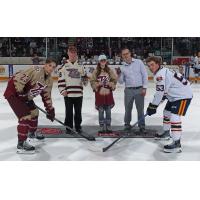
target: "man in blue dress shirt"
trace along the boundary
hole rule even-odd
[[[138,59],[132,58],[130,50],[127,48],[123,48],[121,52],[124,63],[119,72],[120,72],[119,77],[119,83],[121,84],[125,83],[125,94],[124,98],[125,112],[124,120],[125,126],[125,130],[130,130],[131,126],[130,124],[132,117],[132,109],[134,101],[135,101],[137,111],[138,115],[138,119],[142,118],[144,115],[144,98],[146,94],[147,85],[148,81],[148,76],[145,65],[144,65],[142,61]],[[140,129],[140,132],[145,132],[145,121],[144,119],[140,121],[138,125]]]

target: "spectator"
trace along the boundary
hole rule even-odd
[[[34,53],[34,54],[32,58],[33,65],[39,65],[42,60],[43,62],[43,59],[40,59],[37,54],[38,53]]]
[[[100,55],[98,59],[98,63],[97,67],[92,74],[92,76],[90,80],[91,82],[91,86],[93,90],[95,93],[95,106],[98,111],[99,115],[99,122],[100,128],[99,133],[103,133],[105,132],[110,133],[112,132],[111,127],[111,110],[114,106],[114,100],[112,91],[116,89],[117,78],[115,74],[112,69],[108,66],[107,59],[108,58],[104,55]],[[106,116],[104,118],[104,112]]]
[[[193,66],[195,75],[195,83],[197,83],[200,76],[200,50],[197,54],[197,55],[194,60],[195,65]]]
[[[33,49],[37,47],[37,46],[36,42],[32,40],[30,43],[30,48],[34,48]]]
[[[124,98],[125,110],[125,115],[124,120],[125,126],[125,130],[130,130],[131,128],[130,124],[132,117],[132,109],[134,100],[135,100],[138,117],[139,122],[138,125],[140,129],[140,132],[145,132],[145,120],[141,118],[144,116],[144,98],[146,94],[146,90],[148,81],[148,77],[146,69],[142,61],[131,57],[131,53],[129,49],[128,48],[124,48],[121,52],[122,52],[122,57],[124,61],[124,65],[121,69],[121,74],[120,71],[118,72],[119,76],[119,83],[125,83],[125,94]]]
[[[65,125],[73,129],[74,124],[75,122],[75,128],[77,132],[81,133],[82,131],[81,125],[82,121],[82,112],[83,90],[83,85],[87,85],[88,81],[81,78],[85,75],[84,68],[80,66],[79,67],[78,61],[77,48],[74,46],[70,46],[68,49],[68,56],[69,58],[63,67],[59,69],[58,87],[61,94],[64,98],[65,104],[65,111],[66,109],[65,118]],[[66,129],[66,133],[71,134],[72,134],[71,130],[70,129]]]

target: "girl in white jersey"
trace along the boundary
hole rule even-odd
[[[163,121],[163,125],[164,133],[156,135],[156,139],[168,139],[171,137],[173,141],[171,144],[164,146],[164,152],[181,152],[181,141],[180,143],[182,133],[181,116],[184,116],[190,104],[192,97],[192,92],[189,81],[183,78],[181,74],[164,67],[160,67],[160,59],[156,57],[149,57],[146,61],[149,68],[154,75],[154,80],[156,84],[156,92],[153,101],[149,105],[147,109],[147,113],[149,116],[155,114],[156,110],[163,98],[167,98],[168,100],[164,110]]]

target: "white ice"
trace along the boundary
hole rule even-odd
[[[33,155],[23,155],[16,154],[17,134],[16,129],[17,123],[17,119],[13,113],[6,100],[4,99],[3,94],[7,84],[6,82],[0,82],[0,160],[12,160],[17,161],[23,160],[28,161],[49,160],[67,160],[71,161],[75,160],[110,160],[114,161],[133,160],[167,160],[165,161],[172,160],[174,161],[179,160],[200,160],[200,126],[199,122],[200,114],[200,85],[192,84],[192,88],[194,93],[194,97],[186,116],[182,118],[183,124],[183,128],[182,145],[183,151],[182,153],[170,154],[163,153],[162,146],[168,142],[162,142],[154,141],[154,139],[125,139],[118,143],[106,152],[93,152],[82,139],[52,138],[46,139],[45,142],[37,145],[38,152]],[[82,115],[83,119],[82,125],[98,125],[98,114],[94,106],[94,94],[88,85],[84,90]],[[123,125],[124,109],[123,99],[124,95],[124,85],[118,85],[114,94],[116,106],[112,110],[112,125]],[[63,97],[59,94],[56,81],[54,82],[53,93],[52,91],[53,102],[56,112],[56,117],[63,121],[64,120],[65,110]],[[165,102],[158,109],[157,114],[146,118],[146,125],[162,125],[162,113]],[[152,100],[154,92],[154,85],[151,81],[148,86],[147,95],[145,101],[145,110],[151,100]],[[43,113],[40,113],[39,120],[39,124],[43,125],[47,124],[58,125],[58,123],[48,121]],[[105,144],[109,144],[114,139],[105,139],[97,144],[100,147],[104,147]],[[40,97],[35,98],[35,103],[43,108],[43,105]],[[132,123],[136,122],[136,110],[134,105],[132,114],[133,118]]]

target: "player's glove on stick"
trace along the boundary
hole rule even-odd
[[[167,96],[165,95],[163,95],[162,100],[163,101],[167,99]]]
[[[53,108],[49,110],[47,110],[47,116],[46,114],[47,119],[51,120],[53,123],[55,116],[55,109]]]
[[[29,107],[35,107],[35,104],[33,100],[30,100],[26,102],[26,105]]]
[[[160,103],[162,103],[167,99],[166,95],[163,95],[162,99]]]
[[[151,103],[150,103],[147,109],[147,114],[150,116],[156,113],[157,108],[158,106]]]

